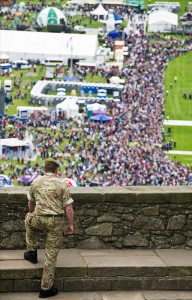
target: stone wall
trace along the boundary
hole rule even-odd
[[[74,199],[75,223],[75,234],[72,236],[65,235],[65,241],[62,248],[104,249],[107,248],[180,248],[192,248],[192,187],[91,187],[87,188],[81,187],[71,188],[71,194]],[[17,187],[13,189],[0,188],[0,249],[25,249],[25,231],[24,222],[25,214],[28,212],[26,195],[29,188],[21,188]],[[39,244],[40,248],[44,248],[44,236],[41,232],[39,235]]]

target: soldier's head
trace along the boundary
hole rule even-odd
[[[56,158],[49,158],[45,160],[45,165],[44,169],[45,167],[45,172],[56,173],[56,172],[60,165]]]

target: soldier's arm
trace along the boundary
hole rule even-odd
[[[28,201],[28,206],[30,214],[31,213],[35,210],[36,202],[32,201]]]
[[[74,217],[74,213],[72,204],[70,204],[66,206],[65,209],[67,220],[67,233],[69,234],[73,234],[74,230],[73,223]]]

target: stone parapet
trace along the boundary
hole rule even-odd
[[[131,186],[129,187],[79,187],[71,188],[71,193],[74,200],[75,222],[75,234],[71,236],[65,236],[64,248],[93,249],[107,249],[114,248],[118,249],[137,248],[142,248],[155,249],[162,248],[166,249],[173,248],[192,248],[192,187],[188,186],[172,187],[155,187],[151,186],[143,187],[140,186],[136,187]],[[25,249],[25,230],[24,221],[25,215],[28,211],[27,202],[27,187],[18,187],[14,188],[0,188],[0,249]],[[40,242],[39,247],[44,249],[44,235],[40,232],[39,239]]]

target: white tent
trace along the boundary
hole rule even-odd
[[[77,103],[78,97],[71,97],[64,100],[64,101],[56,105],[56,113],[59,114],[60,112],[64,113],[67,118],[72,118],[78,115],[79,113],[79,107]]]
[[[102,5],[103,4],[99,4],[99,6],[94,10],[89,13],[92,15],[94,15],[98,17],[98,21],[102,15],[103,18],[104,17],[105,20],[106,18],[108,14],[108,13]]]
[[[119,76],[112,76],[110,79],[110,83],[115,84],[122,84],[120,83],[124,84],[125,82],[125,80],[120,78]]]
[[[168,32],[172,30],[170,29],[176,28],[178,25],[178,15],[174,13],[162,10],[151,13],[149,16],[148,23],[148,31],[151,32]]]
[[[58,33],[38,32],[20,31],[4,30],[0,30],[0,43],[1,53],[8,55],[10,60],[25,59],[33,58],[42,61],[48,58],[61,58],[66,66],[69,60],[74,57],[77,60],[81,60],[85,59],[90,60],[95,60],[96,55],[98,47],[98,40],[97,35]]]
[[[13,148],[17,147],[18,151],[16,154],[24,147],[29,149],[29,154],[31,154],[34,148],[34,146],[32,142],[28,136],[26,139],[21,140],[17,138],[12,138],[0,139],[0,158],[2,158],[3,154],[3,148],[6,148],[6,151],[9,152],[11,150],[14,155]]]
[[[53,7],[46,7],[48,8],[44,8],[39,14],[37,18],[37,22],[39,26],[43,27],[48,25],[49,24],[60,24],[60,19],[64,19],[65,23],[67,22],[63,12],[57,8]]]
[[[90,111],[94,111],[99,110],[106,111],[106,105],[104,104],[95,103],[91,104],[88,104],[87,106],[87,110]]]

